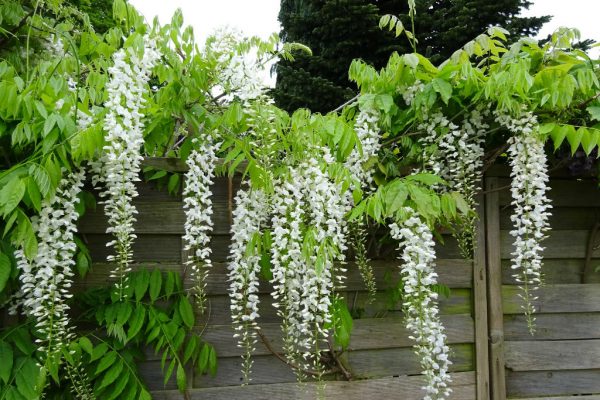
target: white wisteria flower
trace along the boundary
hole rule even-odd
[[[192,269],[193,292],[198,309],[202,314],[205,309],[206,295],[205,291],[207,275],[212,265],[211,259],[210,236],[213,229],[213,223],[212,218],[213,210],[211,186],[214,178],[217,159],[216,154],[219,145],[212,142],[210,137],[206,136],[199,139],[194,139],[193,143],[196,148],[191,151],[186,161],[188,169],[185,175],[185,186],[183,192],[183,199],[186,218],[184,226],[185,232],[183,238],[186,244],[185,248],[189,253],[187,263]]]
[[[102,183],[105,188],[101,195],[104,199],[104,210],[108,220],[107,232],[115,238],[106,245],[114,248],[115,253],[108,256],[108,261],[117,264],[110,276],[116,279],[120,299],[127,284],[125,275],[131,270],[132,252],[132,245],[135,238],[134,227],[136,208],[132,201],[138,194],[134,182],[139,181],[140,165],[142,158],[141,151],[144,142],[143,133],[143,120],[142,108],[145,102],[144,95],[148,92],[147,84],[152,69],[160,57],[155,42],[146,36],[143,56],[141,57],[131,48],[118,50],[113,56],[114,65],[109,68],[110,79],[107,85],[108,99],[105,106],[108,111],[104,120],[105,138],[106,142],[100,160],[92,165],[95,175],[93,179],[94,184]]]
[[[425,131],[426,135],[419,139],[422,147],[434,147],[433,154],[424,153],[425,165],[425,171],[439,175],[447,182],[448,186],[439,189],[456,191],[462,195],[469,207],[473,210],[476,206],[476,196],[479,191],[483,170],[484,144],[486,130],[490,127],[485,123],[484,118],[490,111],[486,108],[479,108],[470,112],[463,122],[462,127],[452,123],[443,113],[438,111],[430,116],[425,114],[424,122],[418,128]],[[456,235],[463,258],[472,258],[474,244],[473,239],[475,229],[476,215],[466,216],[466,222],[460,225]]]
[[[411,208],[405,208],[406,218],[400,226],[395,223],[390,225],[391,237],[399,241],[400,258],[404,263],[400,266],[403,285],[403,306],[406,327],[411,333],[410,338],[415,341],[414,347],[421,364],[427,384],[424,388],[426,392],[425,400],[443,399],[450,395],[451,390],[448,385],[452,381],[447,369],[451,363],[448,357],[449,349],[443,327],[440,321],[437,303],[437,293],[432,290],[432,285],[437,284],[437,274],[434,270],[436,256],[434,246],[433,236],[430,229]]]
[[[378,111],[372,108],[365,107],[361,108],[355,122],[355,130],[357,138],[360,143],[362,152],[355,146],[345,162],[345,165],[351,173],[354,179],[363,186],[367,186],[373,183],[373,172],[372,168],[368,168],[368,164],[371,159],[376,157],[381,147],[380,138],[379,120],[380,116]]]
[[[332,323],[331,302],[334,289],[343,287],[344,270],[343,265],[347,233],[344,218],[346,206],[339,187],[323,170],[316,158],[311,158],[294,168],[290,168],[287,178],[275,185],[275,193],[273,197],[272,238],[272,267],[275,305],[283,320],[284,348],[289,359],[296,363],[301,362],[318,373],[322,372],[321,357],[321,347],[329,333],[327,327]],[[324,162],[333,162],[326,149],[315,149],[323,154]],[[301,380],[301,371],[296,371]]]
[[[550,215],[551,204],[547,196],[548,188],[548,173],[547,160],[544,148],[544,142],[539,134],[537,119],[530,111],[516,118],[506,114],[497,113],[496,120],[514,134],[508,141],[509,145],[508,152],[512,169],[511,174],[511,189],[513,212],[511,218],[514,228],[510,233],[514,238],[514,251],[512,252],[511,267],[515,272],[514,276],[521,287],[523,303],[522,307],[528,322],[528,329],[532,335],[535,331],[535,307],[533,303],[537,298],[533,293],[541,283],[542,253],[544,249],[540,244],[549,228],[548,219]]]
[[[79,201],[78,196],[83,186],[84,171],[80,169],[72,172],[62,179],[53,197],[43,202],[40,214],[32,219],[33,228],[38,240],[38,251],[33,260],[27,260],[22,250],[17,250],[15,255],[20,273],[23,308],[25,314],[34,318],[36,330],[40,333],[40,338],[36,340],[40,345],[40,349],[50,356],[58,355],[71,336],[67,312],[69,308],[67,301],[71,296],[70,290],[75,262],[73,258],[77,248],[74,238],[78,216],[75,206]]]
[[[233,222],[231,227],[232,237],[228,266],[230,286],[229,294],[230,294],[232,319],[235,331],[235,336],[238,340],[238,345],[244,349],[242,368],[245,384],[249,383],[251,368],[253,363],[251,356],[255,349],[258,325],[256,321],[259,316],[259,299],[258,292],[261,254],[257,252],[256,241],[261,239],[261,232],[268,221],[269,205],[265,193],[259,189],[248,188],[247,190],[239,190],[235,199],[236,206],[233,212]]]

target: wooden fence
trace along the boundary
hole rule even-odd
[[[477,248],[474,260],[461,260],[455,241],[450,236],[437,248],[440,282],[451,288],[450,297],[440,299],[440,309],[452,351],[453,399],[482,399],[529,398],[600,393],[600,274],[593,269],[600,264],[600,250],[594,250],[590,232],[600,219],[600,194],[596,182],[567,179],[553,179],[551,197],[555,207],[551,221],[553,229],[546,243],[545,285],[539,292],[536,336],[530,336],[520,310],[518,290],[510,271],[510,198],[506,174],[499,172],[485,179],[486,196],[481,201]],[[351,381],[329,381],[323,390],[325,398],[422,399],[420,368],[403,325],[399,304],[391,304],[386,288],[397,281],[398,262],[391,246],[383,246],[374,253],[373,265],[379,290],[374,302],[367,304],[368,297],[356,268],[350,267],[345,298],[356,317],[350,347],[341,359],[355,378]],[[240,352],[232,336],[225,264],[229,240],[232,199],[238,183],[217,179],[213,189],[215,227],[212,240],[214,266],[208,282],[209,316],[198,320],[198,329],[204,329],[204,339],[214,345],[218,354],[218,371],[215,377],[204,375],[193,377],[190,392],[193,399],[313,399],[319,389],[313,384],[298,385],[291,370],[260,343],[257,348],[251,386],[241,387]],[[134,255],[139,267],[158,267],[183,272],[182,261],[185,257],[182,240],[184,217],[181,198],[157,190],[148,184],[142,184],[136,205],[139,211]],[[106,283],[109,267],[100,262],[107,256],[105,222],[100,206],[96,212],[86,215],[80,225],[96,263],[86,279],[78,283],[79,288]],[[151,357],[140,367],[156,399],[182,399],[173,381],[163,387],[159,359]],[[272,307],[268,282],[261,283],[261,327],[277,351],[281,348],[278,319]],[[171,171],[181,168],[171,165]]]

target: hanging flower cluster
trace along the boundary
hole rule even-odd
[[[368,164],[371,159],[377,156],[381,147],[380,139],[379,120],[380,116],[377,110],[368,108],[360,110],[355,123],[355,131],[362,148],[362,153],[356,146],[350,154],[344,164],[351,174],[353,179],[363,188],[372,185],[373,181],[373,170],[368,168]],[[364,227],[364,220],[350,224],[351,241],[352,247],[355,257],[356,264],[369,294],[368,302],[374,299],[376,292],[376,285],[373,271],[367,253],[367,249],[365,245],[366,237],[366,231]],[[349,190],[345,196],[349,209],[352,205],[352,194]]]
[[[216,151],[219,145],[211,143],[211,138],[205,137],[199,140],[194,139],[193,143],[197,148],[191,151],[186,162],[188,169],[185,175],[185,186],[183,191],[186,219],[184,227],[185,231],[183,238],[186,244],[185,250],[189,252],[187,263],[192,269],[193,292],[199,312],[204,313],[206,297],[205,289],[207,275],[212,263],[210,258],[211,250],[209,246],[211,233],[213,228],[212,216],[213,210],[211,196],[211,186],[213,184],[214,172],[217,160]]]
[[[258,292],[261,255],[253,245],[257,240],[261,240],[261,232],[268,221],[269,208],[266,196],[263,191],[249,188],[238,192],[235,200],[236,206],[233,212],[233,222],[231,227],[232,237],[228,267],[229,273],[232,320],[238,341],[238,345],[244,349],[243,364],[244,384],[250,383],[250,373],[253,362],[251,358],[252,353],[255,349],[257,332],[258,327],[256,321],[259,316],[259,301]]]
[[[295,363],[303,362],[306,367],[322,373],[321,356],[321,346],[328,336],[327,326],[331,323],[331,297],[335,287],[342,287],[344,267],[336,265],[336,261],[343,262],[346,248],[346,225],[344,220],[345,206],[343,197],[337,184],[328,177],[314,157],[294,168],[290,168],[288,179],[276,185],[273,201],[273,216],[271,221],[273,233],[272,256],[272,267],[275,305],[283,321],[284,345],[287,357]],[[334,162],[325,150],[323,158],[327,162]]]
[[[57,356],[71,336],[69,324],[67,299],[73,296],[68,292],[71,286],[76,248],[74,235],[77,230],[76,223],[78,216],[75,206],[79,201],[78,195],[83,187],[84,174],[83,170],[77,170],[62,179],[53,198],[44,201],[40,215],[31,219],[38,241],[38,253],[32,261],[27,260],[22,250],[17,250],[15,256],[20,273],[23,311],[26,315],[34,317],[40,337],[37,341],[40,345],[40,349],[50,356]]]
[[[434,154],[423,154],[426,161],[425,167],[427,171],[441,176],[448,184],[448,188],[461,194],[472,210],[477,205],[475,198],[479,191],[482,174],[485,134],[488,127],[483,118],[489,113],[487,109],[475,109],[465,118],[461,127],[453,123],[440,112],[425,117],[425,121],[418,127],[427,133],[420,141],[422,146],[435,146]],[[471,258],[473,254],[473,238],[475,230],[476,215],[467,216],[467,221],[459,226],[458,230],[454,233],[463,257]]]
[[[108,101],[104,104],[108,111],[104,120],[105,139],[107,144],[103,148],[104,153],[99,161],[93,164],[95,175],[93,180],[94,184],[103,183],[106,190],[100,194],[104,199],[104,208],[108,221],[107,232],[115,238],[106,245],[114,247],[115,254],[109,256],[107,261],[117,263],[110,276],[116,279],[120,299],[126,286],[126,274],[131,270],[130,266],[132,259],[132,245],[135,238],[133,225],[137,211],[132,201],[138,194],[134,183],[139,180],[141,156],[140,151],[144,144],[142,115],[141,110],[145,102],[144,97],[147,91],[147,84],[152,69],[160,57],[154,41],[146,37],[143,57],[140,58],[133,49],[121,49],[113,55],[114,64],[109,70],[111,77],[107,85]]]
[[[547,184],[549,179],[543,139],[539,136],[537,118],[529,112],[515,118],[507,114],[497,113],[496,120],[514,134],[508,140],[509,146],[508,152],[512,169],[511,174],[511,186],[512,204],[514,208],[511,218],[515,228],[509,233],[514,237],[514,249],[511,260],[516,279],[522,291],[523,309],[528,322],[528,327],[531,334],[535,333],[535,319],[533,315],[535,308],[533,304],[537,297],[532,293],[539,287],[541,280],[542,258],[543,248],[540,244],[549,228],[548,220],[551,207],[547,194],[548,190]]]
[[[378,154],[381,147],[380,138],[380,131],[378,125],[380,116],[377,110],[366,108],[360,110],[355,123],[355,130],[357,138],[361,145],[362,151],[355,147],[350,154],[345,162],[346,167],[347,167],[356,181],[360,182],[363,186],[367,186],[371,184],[373,180],[373,170],[366,168],[369,161]]]
[[[451,378],[447,371],[451,362],[448,358],[449,349],[446,343],[446,336],[438,315],[437,294],[432,289],[432,285],[437,284],[437,275],[434,270],[435,256],[433,236],[429,228],[411,208],[405,208],[406,218],[401,227],[394,223],[390,225],[392,237],[400,242],[399,247],[401,254],[400,258],[403,262],[401,269],[403,288],[403,305],[406,326],[412,333],[411,337],[416,343],[414,347],[419,358],[427,384],[425,388],[426,394],[423,400],[432,400],[446,398],[452,390],[448,387]]]

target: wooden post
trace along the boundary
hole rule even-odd
[[[488,294],[488,318],[490,345],[489,349],[490,355],[490,400],[506,400],[505,362],[504,357],[504,341],[502,295],[501,250],[499,216],[499,205],[498,182],[497,178],[486,178],[485,222]]]
[[[475,327],[476,380],[477,384],[477,389],[476,396],[477,400],[486,400],[490,398],[488,337],[487,283],[486,274],[486,254],[485,231],[485,225],[484,195],[478,197],[478,205],[476,210],[479,217],[476,227],[476,234],[474,238],[473,271],[473,296],[474,300],[473,309],[473,316]]]

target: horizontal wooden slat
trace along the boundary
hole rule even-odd
[[[505,340],[511,341],[524,340],[554,340],[595,339],[600,338],[600,313],[572,313],[564,314],[537,314],[535,317],[536,331],[534,337],[529,333],[526,318],[522,315],[504,315],[504,328]]]
[[[596,369],[600,368],[600,340],[561,340],[559,341],[512,341],[505,342],[505,353],[506,367],[514,371],[525,371],[538,370],[543,371],[550,370]]]
[[[600,203],[597,207],[582,208],[570,207],[559,207],[551,210],[551,214],[549,219],[549,223],[553,230],[588,230],[592,229],[595,223],[600,220]],[[500,209],[500,229],[505,230],[509,230],[513,228],[513,223],[509,220],[513,209],[510,207]]]
[[[365,378],[418,374],[422,371],[420,361],[411,348],[397,348],[393,349],[370,350],[349,352],[347,356],[348,363],[353,373]],[[451,372],[462,372],[474,369],[474,350],[472,344],[460,344],[456,345],[450,345],[450,358],[452,362],[449,368]]]
[[[402,376],[400,377],[353,381],[349,382],[343,381],[326,382],[322,387],[322,392],[317,383],[306,383],[301,385],[296,383],[270,384],[197,389],[190,390],[190,400],[203,400],[207,399],[216,400],[277,400],[282,399],[315,400],[321,393],[324,399],[346,399],[351,400],[374,399],[391,399],[396,398],[400,395],[403,400],[421,400],[425,394],[422,388],[424,384],[423,378],[419,376]],[[452,400],[475,400],[475,378],[472,372],[452,373],[452,393],[448,399]],[[152,393],[154,400],[175,400],[183,399],[182,395],[175,391],[156,391]]]
[[[576,396],[565,396],[549,397],[543,396],[545,397],[525,398],[520,398],[520,400],[600,400],[600,394],[599,396],[593,395],[588,396],[588,395],[581,397],[583,396],[574,395]]]
[[[569,395],[583,395],[600,393],[600,370],[580,370],[562,371],[553,371],[507,372],[507,393],[510,398],[534,397]],[[583,400],[587,397],[578,397]]]
[[[600,204],[600,190],[598,187],[598,182],[594,180],[577,180],[558,179],[550,181],[550,190],[547,196],[551,199],[553,207],[598,207]],[[509,188],[499,191],[500,206],[510,205],[511,199]],[[511,180],[505,179],[499,179],[499,187],[508,186]]]
[[[355,320],[349,347],[350,351],[373,349],[379,349],[403,347],[411,347],[414,343],[408,336],[403,320],[399,318],[369,318]],[[220,357],[240,356],[243,350],[237,347],[237,341],[233,336],[234,331],[231,325],[208,325],[203,333],[203,339],[214,346]],[[473,321],[470,315],[442,315],[441,320],[448,338],[448,343],[472,343],[474,339],[474,330]],[[279,323],[266,323],[260,325],[261,331],[277,352],[282,350],[281,330]],[[270,351],[259,341],[254,355],[267,355]]]
[[[141,235],[134,241],[133,248],[133,258],[135,262],[181,262],[181,255],[182,241],[181,236],[175,235],[162,235],[157,234],[153,235]],[[110,236],[105,234],[90,234],[83,236],[94,262],[104,262],[109,254],[114,254],[113,247],[106,247],[106,243],[112,240]]]
[[[437,261],[436,269],[439,281],[450,288],[470,288],[472,284],[472,262],[463,260],[442,260]],[[227,265],[223,263],[215,263],[209,271],[206,290],[209,295],[223,295],[228,293],[229,285],[227,273]],[[371,262],[378,288],[383,290],[393,284],[386,279],[386,275],[391,275],[394,284],[399,278],[399,261],[391,260],[376,260]],[[97,262],[92,267],[85,279],[78,279],[75,283],[78,288],[86,288],[102,286],[107,282],[110,273],[114,268],[113,264]],[[346,265],[347,271],[347,277],[345,281],[345,291],[365,290],[365,285],[355,264],[351,262]],[[133,270],[158,268],[168,271],[177,271],[183,273],[185,267],[181,264],[171,263],[144,262],[132,264]],[[261,293],[270,293],[272,285],[262,279],[259,289]],[[191,287],[192,283],[189,274],[185,278],[184,283],[185,287]]]
[[[545,249],[542,256],[547,259],[554,258],[575,258],[582,259],[586,257],[586,253],[589,233],[588,231],[580,230],[556,230],[548,232],[548,238],[543,241],[542,245]],[[510,260],[513,247],[514,238],[510,236],[509,231],[501,231],[501,258]],[[594,258],[600,258],[600,247],[592,253]]]
[[[348,365],[354,376],[361,378],[373,378],[389,376],[410,375],[415,375],[421,372],[419,361],[411,348],[401,348],[397,349],[373,350],[347,352],[346,356]],[[294,382],[296,378],[291,368],[273,355],[253,356],[254,362],[251,376],[253,384]],[[197,376],[194,380],[194,387],[230,386],[242,384],[243,378],[241,367],[241,357],[219,357],[218,362],[218,371],[215,377],[209,375]],[[473,346],[469,344],[450,345],[451,351],[451,359],[453,363],[450,367],[451,372],[465,372],[473,369]]]
[[[143,201],[134,203],[139,213],[134,227],[136,234],[171,234],[184,235],[185,215],[182,202],[174,201],[164,201],[154,202]],[[95,211],[90,211],[86,213],[79,223],[79,232],[88,234],[93,233],[100,234],[106,232],[107,224],[103,206],[99,205]],[[229,234],[230,230],[230,224],[227,204],[220,202],[213,205],[213,213],[212,220],[214,225],[213,234]]]
[[[600,312],[600,284],[562,284],[544,286],[537,290],[535,295],[539,298],[533,302],[537,313],[555,313]],[[503,310],[505,314],[518,314],[522,313],[522,300],[519,296],[521,290],[516,286],[503,286],[502,292],[503,300]]]
[[[576,284],[582,282],[583,271],[585,263],[585,259],[543,259],[542,275],[544,283],[549,285],[554,284]],[[513,285],[517,284],[514,274],[514,270],[511,269],[511,264],[510,260],[502,260],[502,283],[506,285]],[[592,259],[592,271],[588,278],[587,283],[600,283],[600,270],[596,271],[596,266],[600,267],[600,259]]]
[[[401,304],[389,304],[388,295],[385,293],[378,293],[373,302],[368,304],[367,303],[368,296],[366,292],[344,292],[343,294],[346,299],[351,312],[358,314],[362,318],[401,316]],[[471,290],[467,289],[453,289],[449,298],[441,297],[439,300],[440,314],[466,314],[471,312]],[[209,324],[229,324],[231,321],[229,296],[223,295],[209,297],[207,315],[198,319],[198,323],[203,326],[208,318]],[[262,294],[258,296],[260,301],[259,307],[260,319],[260,323],[280,322],[272,305],[273,300],[270,295]]]
[[[590,180],[596,178],[596,172],[593,168],[588,171],[583,171],[575,173],[567,168],[553,168],[549,172],[551,179],[569,179],[573,180],[578,179],[586,179]],[[485,175],[487,177],[497,177],[506,178],[510,177],[511,169],[510,165],[497,164],[491,166],[486,170]]]

